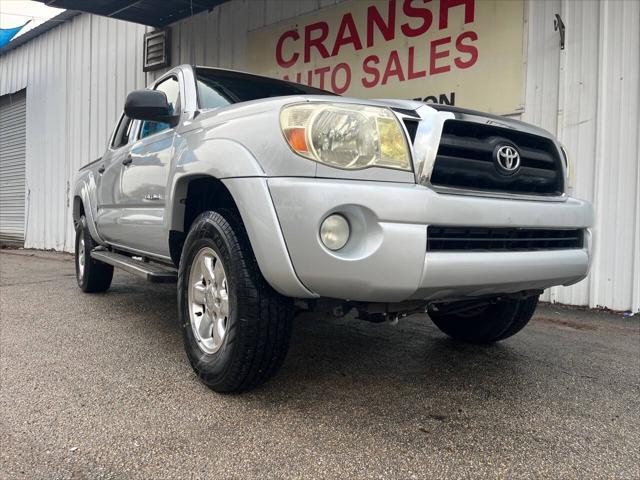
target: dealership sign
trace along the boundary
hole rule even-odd
[[[251,71],[310,85],[344,95],[369,98],[411,98],[431,102],[446,103],[502,114],[523,111],[523,0],[348,0],[342,3],[250,32],[247,49],[248,66]]]

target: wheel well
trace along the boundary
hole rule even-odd
[[[77,226],[77,225],[81,217],[81,216],[85,215],[84,205],[80,196],[76,196],[74,197],[73,206],[73,216],[74,226],[78,227]]]
[[[176,189],[176,199],[185,207],[176,211],[177,216],[172,223],[173,227],[169,235],[169,246],[171,258],[176,266],[178,265],[185,239],[193,222],[201,213],[211,210],[238,210],[237,206],[227,187],[218,179],[214,177],[198,177],[200,178],[187,179],[184,184],[180,185]],[[186,191],[186,196],[182,196]],[[182,209],[182,215],[179,214]]]

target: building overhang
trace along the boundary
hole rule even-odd
[[[74,17],[80,14],[80,12],[71,10],[67,10],[52,18],[32,29],[18,36],[13,38],[10,42],[0,49],[0,56],[28,42],[54,28],[70,20]]]
[[[164,0],[160,1],[154,0],[36,0],[49,6],[63,9],[79,11],[160,28],[188,17],[211,9],[230,0]]]

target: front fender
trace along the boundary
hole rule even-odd
[[[256,259],[262,274],[266,280],[275,290],[284,295],[295,298],[314,298],[319,297],[301,282],[293,266],[267,184],[267,180],[263,178],[230,178],[223,181],[236,203]]]
[[[296,274],[291,263],[265,179],[266,175],[259,163],[252,153],[239,142],[225,138],[208,139],[203,136],[196,135],[198,139],[181,138],[176,145],[175,165],[170,180],[170,197],[167,202],[168,233],[172,230],[182,232],[184,228],[185,202],[190,182],[196,178],[211,177],[222,181],[236,204],[246,229],[252,248],[261,271],[268,283],[276,290],[284,295],[297,298],[312,298],[316,296],[301,283]]]
[[[266,176],[259,162],[249,150],[242,143],[230,138],[207,138],[202,131],[200,134],[184,136],[176,145],[176,174],[183,174],[204,173],[219,178]]]
[[[249,150],[237,141],[225,138],[205,139],[201,131],[194,134],[182,137],[177,142],[175,148],[175,162],[168,187],[169,197],[166,202],[168,225],[168,230],[183,231],[183,226],[185,205],[183,201],[186,197],[189,181],[203,177],[212,177],[220,180],[228,178],[245,177],[264,177],[265,173],[256,159]]]

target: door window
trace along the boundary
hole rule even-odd
[[[170,107],[170,114],[179,113],[180,111],[180,88],[178,80],[176,77],[170,77],[160,83],[154,89],[165,93]],[[140,139],[144,138],[148,136],[170,128],[169,123],[144,121],[142,125],[140,133]]]

